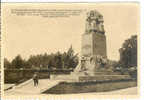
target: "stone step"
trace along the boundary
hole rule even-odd
[[[79,76],[79,81],[104,81],[109,80],[113,81],[114,80],[119,80],[128,79],[132,78],[128,75],[96,75],[94,76]]]
[[[118,72],[94,72],[95,75],[120,75],[120,73]]]

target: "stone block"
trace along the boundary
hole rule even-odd
[[[83,34],[82,37],[82,56],[88,57],[87,56],[99,55],[105,57],[107,57],[106,48],[106,38],[104,34],[94,33],[96,32],[92,32],[88,34]]]

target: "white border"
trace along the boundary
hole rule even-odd
[[[142,2],[142,0],[1,0],[1,2]]]
[[[141,78],[140,83],[140,98],[138,99],[134,98],[136,99],[124,99],[127,100],[144,100],[144,94],[143,96],[144,92],[144,45],[143,47],[144,39],[144,0],[68,0],[70,1],[66,0],[20,0],[22,1],[18,0],[3,0],[0,2],[109,2],[107,3],[116,2],[139,2],[141,7],[140,8],[141,12],[140,10],[141,14],[140,19],[140,29],[141,27],[140,32],[140,80]],[[112,99],[107,98],[107,99],[104,100],[122,100],[120,99]],[[32,99],[26,99],[29,100],[34,100]],[[4,73],[1,73],[1,77],[2,75]],[[85,99],[80,99],[83,100]],[[97,100],[99,99],[94,99]]]

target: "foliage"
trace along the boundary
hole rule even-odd
[[[137,66],[137,36],[135,35],[133,36],[130,37],[132,38],[125,40],[125,41],[119,51],[120,51],[120,59],[119,63],[121,66],[122,67],[126,67],[127,68],[135,66]]]
[[[8,69],[11,68],[11,63],[7,60],[9,59],[4,58],[4,68]]]
[[[119,49],[120,55],[120,60],[116,63],[114,65],[114,71],[122,72],[120,73],[123,74],[127,74],[129,73],[133,78],[137,78],[137,37],[135,34],[134,36],[130,36],[132,37],[126,40],[125,41],[122,45],[123,46]]]
[[[53,54],[54,53],[49,54],[45,53],[46,54],[31,55],[28,60],[26,60],[22,59],[20,55],[16,56],[12,61],[13,62],[8,61],[5,57],[4,63],[4,67],[6,68],[10,68],[15,69],[13,68],[21,69],[19,68],[28,69],[73,69],[77,66],[78,62],[78,54],[75,54],[73,49],[72,46],[71,46],[67,52],[61,53],[58,51],[57,53]]]
[[[17,56],[12,60],[11,65],[14,66],[16,67],[14,68],[19,68],[17,69],[23,68],[24,64],[24,62],[20,55]]]

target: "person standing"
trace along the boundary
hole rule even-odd
[[[36,72],[33,76],[34,86],[38,86],[38,76]]]

